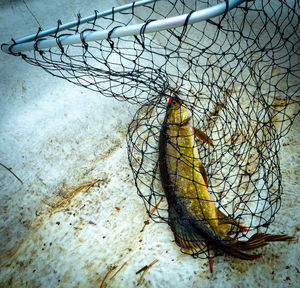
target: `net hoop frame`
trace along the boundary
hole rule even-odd
[[[169,29],[172,29],[186,25],[190,25],[198,22],[207,20],[223,14],[230,10],[247,1],[248,0],[227,0],[222,3],[203,9],[191,12],[187,14],[172,17],[164,19],[149,21],[145,23],[107,29],[100,31],[84,31],[80,34],[59,36],[59,40],[60,44],[58,44],[56,38],[48,39],[42,39],[41,37],[47,36],[53,33],[57,33],[68,28],[76,26],[86,22],[95,20],[101,17],[128,9],[154,2],[151,0],[145,1],[133,2],[133,3],[106,11],[99,14],[95,12],[95,14],[81,19],[81,21],[79,16],[77,21],[73,21],[63,25],[58,24],[58,26],[44,31],[39,30],[36,34],[29,35],[7,43],[4,43],[0,46],[2,51],[9,54],[17,54],[23,52],[34,50],[44,50],[56,47],[82,43],[82,41],[87,42],[104,40],[110,38],[110,39],[136,35],[143,33],[151,33]]]

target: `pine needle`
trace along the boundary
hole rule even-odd
[[[18,179],[18,182],[19,180],[21,184],[23,184],[22,180],[13,172],[12,173],[11,168],[6,167],[4,164],[0,163],[0,165],[6,169],[13,175]]]
[[[135,273],[138,274],[145,270],[146,268],[147,270],[148,265],[146,265],[140,269]]]
[[[158,207],[161,202],[163,199],[163,197],[161,197],[157,204],[156,203],[155,207],[153,207],[149,213],[150,215],[154,215],[153,214]]]
[[[156,259],[150,263],[144,271],[141,276],[139,280],[138,281],[137,287],[139,284],[140,284],[145,274],[149,269],[149,268],[157,262],[159,261]]]
[[[103,285],[110,272],[111,272],[119,266],[115,265],[113,266],[110,267],[110,268],[103,279],[101,283],[99,288],[102,288]]]
[[[84,184],[78,188],[80,191],[84,189],[85,188],[86,188],[85,192],[88,192],[91,187],[92,187],[99,182],[100,182],[100,179],[96,179],[95,181],[89,181],[88,183]]]
[[[111,281],[116,275],[117,274],[118,274],[121,269],[128,263],[126,262],[124,262],[124,263],[115,273],[110,279]]]

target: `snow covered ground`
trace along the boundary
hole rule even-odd
[[[210,274],[207,260],[197,259],[182,254],[173,240],[173,235],[168,225],[151,222],[142,229],[148,218],[142,201],[137,194],[127,157],[126,136],[128,126],[138,106],[105,97],[52,76],[41,69],[27,64],[21,58],[1,53],[0,58],[0,162],[11,169],[22,180],[23,185],[5,169],[0,166],[0,287],[99,287],[111,265],[125,265],[115,277],[111,278],[118,268],[109,274],[103,287],[135,287],[141,274],[136,275],[136,271],[154,260],[158,260],[145,275],[141,286],[146,287],[300,287],[299,266],[299,243],[275,243],[263,249],[264,257],[251,263],[225,256],[214,259],[214,274]],[[78,12],[85,16],[92,14],[95,9],[100,11],[124,4],[129,1],[81,1],[36,1],[0,0],[0,43],[35,32],[38,25],[33,14],[43,28],[55,27],[57,19],[62,19],[64,23],[75,19]],[[287,137],[282,140],[281,159],[284,193],[282,200],[282,207],[269,231],[299,236],[299,202],[297,198],[300,185],[299,137],[300,127],[298,118]],[[97,179],[97,184],[89,189],[82,185]]]

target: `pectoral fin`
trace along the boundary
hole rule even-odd
[[[206,170],[202,163],[200,162],[199,166],[199,170],[202,176],[206,186],[208,186],[208,178]]]
[[[198,137],[201,141],[210,145],[213,146],[212,140],[202,131],[200,129],[193,127],[194,131],[194,135]],[[206,185],[207,187],[208,185],[208,178],[206,170],[201,162],[200,162],[199,166],[199,170],[201,174]]]
[[[217,208],[216,207],[217,216],[219,219],[218,223],[219,225],[223,225],[230,224],[235,226],[241,229],[242,231],[246,232],[249,230],[240,223],[239,223],[235,220],[231,218],[226,215],[221,211]]]
[[[197,128],[193,127],[194,131],[194,135],[198,137],[199,139],[205,143],[209,144],[209,145],[213,146],[213,142],[211,138],[204,133],[204,132]]]

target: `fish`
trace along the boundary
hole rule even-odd
[[[160,130],[159,141],[159,167],[161,183],[168,203],[168,222],[173,232],[176,244],[181,248],[183,252],[193,255],[199,254],[206,247],[212,247],[232,256],[246,260],[252,260],[260,258],[263,254],[250,254],[246,251],[266,246],[270,242],[292,240],[294,237],[286,235],[275,235],[263,233],[256,233],[247,240],[236,240],[232,235],[232,230],[235,226],[238,231],[247,231],[247,228],[228,216],[217,208],[208,190],[208,178],[206,170],[200,160],[198,149],[196,143],[196,137],[205,145],[209,145],[213,146],[213,140],[202,131],[191,124],[193,116],[192,109],[188,106],[186,102],[177,96],[170,97],[166,110],[166,114]]]

